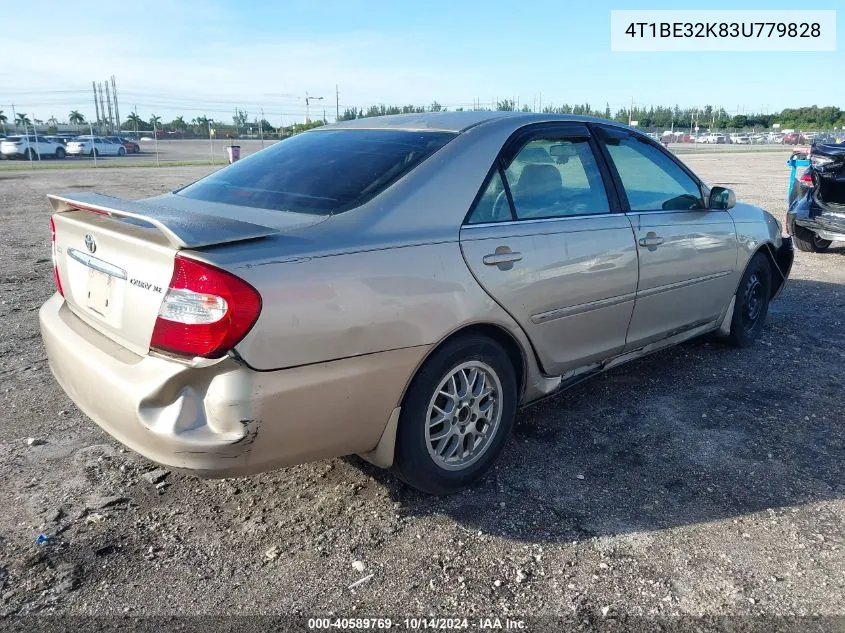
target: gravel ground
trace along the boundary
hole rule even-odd
[[[166,471],[119,446],[75,408],[50,376],[37,327],[37,308],[53,293],[46,192],[89,189],[135,198],[164,191],[203,175],[207,167],[161,169],[80,170],[0,173],[2,267],[0,297],[0,614],[279,614],[509,616],[574,614],[587,619],[618,616],[809,615],[845,616],[845,449],[842,406],[845,389],[845,248],[838,244],[826,254],[798,253],[789,286],[772,308],[763,340],[745,351],[700,339],[617,369],[521,413],[518,426],[495,472],[472,490],[442,500],[423,496],[356,458],[323,461],[244,479],[204,480]],[[711,184],[730,184],[741,198],[784,216],[786,180],[785,154],[707,154],[684,157]]]

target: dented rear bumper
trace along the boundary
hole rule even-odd
[[[158,356],[138,356],[97,332],[75,316],[58,293],[43,305],[38,316],[50,367],[59,384],[83,412],[117,440],[146,457],[171,468],[191,470],[202,476],[231,476],[253,473],[328,457],[371,451],[376,447],[393,410],[398,406],[408,378],[425,353],[425,348],[417,347],[277,371],[255,371],[229,357],[209,364],[193,366]]]

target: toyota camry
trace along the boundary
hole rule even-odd
[[[320,459],[357,453],[427,493],[444,494],[466,487],[489,470],[505,446],[521,407],[617,365],[706,333],[743,348],[761,335],[770,301],[783,289],[792,264],[792,243],[773,216],[757,207],[737,202],[731,189],[707,185],[659,143],[632,128],[593,118],[517,113],[457,112],[358,119],[298,134],[166,195],[132,201],[87,192],[49,196],[56,292],[40,309],[41,330],[53,375],[82,411],[123,444],[162,464],[208,476],[242,475]]]

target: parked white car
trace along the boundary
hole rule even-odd
[[[92,138],[90,135],[77,137],[68,143],[67,148],[68,155],[75,156],[80,156],[85,155],[92,156],[96,154],[98,156],[122,156],[126,154],[125,147],[121,144],[113,143],[101,137],[96,137]]]
[[[0,154],[5,158],[23,158],[27,159],[50,158],[56,158],[60,159],[65,157],[66,151],[62,144],[48,139],[42,136],[38,136],[30,135],[11,136],[7,137],[0,142]]]
[[[741,133],[731,135],[730,140],[731,144],[751,144],[751,137],[747,134]]]

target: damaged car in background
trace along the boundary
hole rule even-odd
[[[119,441],[157,462],[211,477],[243,475],[320,459],[356,453],[426,493],[447,494],[470,485],[488,472],[506,445],[519,408],[614,367],[697,336],[714,334],[739,347],[751,345],[763,332],[770,301],[784,288],[793,260],[792,242],[772,215],[757,207],[737,202],[731,189],[705,184],[661,144],[629,127],[586,117],[496,112],[454,112],[357,119],[295,135],[172,193],[139,201],[81,192],[50,196],[55,293],[40,309],[41,331],[53,375],[81,410]]]
[[[800,179],[800,185],[790,204],[786,219],[786,230],[793,237],[796,247],[802,251],[817,252],[826,250],[833,241],[845,241],[845,144],[813,145],[809,155],[810,165]]]

